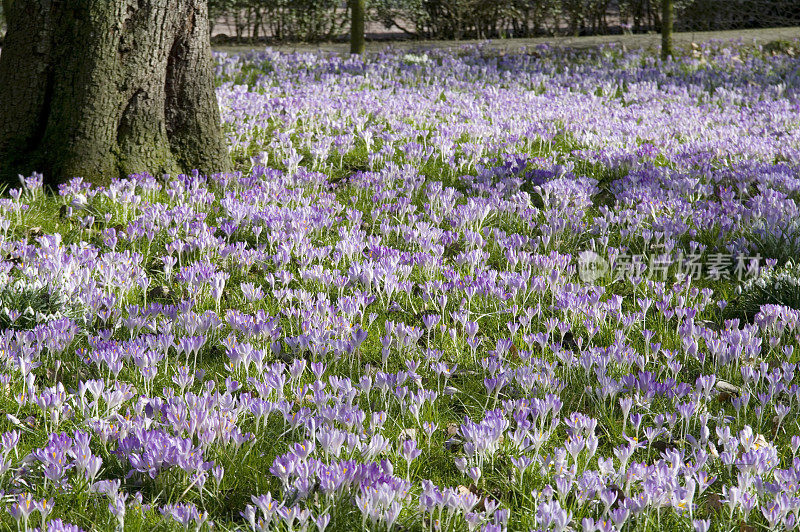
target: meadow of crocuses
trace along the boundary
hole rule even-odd
[[[0,530],[357,530],[436,531],[487,530],[729,530],[794,529],[800,512],[800,352],[800,267],[800,41],[768,46],[711,42],[662,64],[652,53],[608,47],[582,51],[541,47],[507,55],[487,46],[409,53],[389,50],[366,58],[265,52],[217,57],[218,94],[236,173],[215,175],[135,176],[102,188],[74,179],[49,196],[37,174],[24,179],[0,204]]]

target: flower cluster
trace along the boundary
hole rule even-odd
[[[800,141],[797,114],[800,91],[796,60],[743,45],[710,43],[687,58],[662,63],[645,52],[537,48],[502,56],[477,47],[412,55],[389,51],[371,58],[265,52],[217,58],[219,100],[237,173],[157,178],[141,173],[99,188],[74,178],[49,198],[34,175],[0,204],[0,424],[0,528],[27,530],[129,529],[204,530],[607,530],[796,528],[800,509],[799,359],[800,303],[788,296],[797,286],[797,267],[787,260],[799,241]],[[745,281],[728,263],[715,262],[719,276],[686,275],[686,256],[705,264],[737,255],[764,257],[758,276]],[[591,255],[615,264],[643,257],[625,276],[581,275],[581,259]],[[650,275],[649,264],[665,258],[665,275]]]

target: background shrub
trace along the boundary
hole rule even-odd
[[[611,34],[625,32],[640,33],[660,31],[661,0],[371,0],[367,5],[374,23],[373,32],[381,29],[414,38],[445,39],[480,39],[489,38]],[[243,39],[312,42],[345,38],[348,26],[348,2],[344,0],[209,0],[209,6],[217,32],[239,41]],[[800,4],[794,0],[675,0],[675,28],[679,31],[721,30],[796,25],[800,24]]]

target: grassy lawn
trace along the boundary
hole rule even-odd
[[[797,347],[800,337],[800,231],[800,40],[783,40],[762,44],[700,43],[665,64],[647,50],[537,46],[518,52],[477,44],[450,50],[384,50],[363,60],[325,52],[217,54],[218,95],[235,174],[132,177],[103,189],[76,180],[50,193],[34,175],[0,199],[0,416],[0,528],[12,530],[359,530],[753,530],[794,527],[800,506]]]

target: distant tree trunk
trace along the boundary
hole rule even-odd
[[[366,0],[350,0],[351,10],[351,29],[350,50],[351,54],[363,54],[365,50],[365,26],[366,8],[365,4]]]
[[[255,7],[254,12],[253,23],[251,37],[252,42],[257,43],[259,39],[262,22],[263,13],[259,7]]]
[[[664,60],[673,55],[673,45],[672,41],[673,25],[673,0],[662,0],[662,10],[661,31],[662,35],[661,58]]]
[[[43,171],[46,183],[54,185],[79,176],[98,185],[134,173],[146,171],[154,175],[199,169],[204,172],[228,171],[230,162],[220,127],[220,116],[213,83],[206,0],[3,0],[8,29],[0,61],[0,182],[18,184],[17,175]]]

